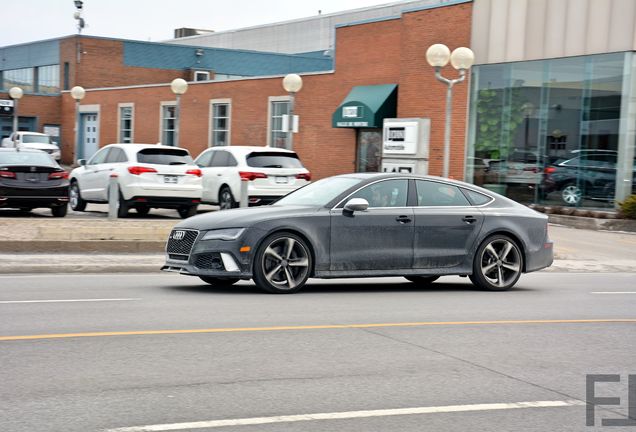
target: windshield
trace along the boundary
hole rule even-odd
[[[47,154],[48,153],[37,151],[39,152],[28,151],[30,152],[22,151],[23,152],[17,151],[15,152],[0,152],[0,165],[28,165],[51,166],[55,166],[56,164],[52,157]]]
[[[270,152],[253,152],[248,155],[246,159],[247,165],[251,167],[266,168],[304,168],[296,153]]]
[[[51,138],[47,135],[23,135],[22,140],[23,143],[35,143],[48,144],[52,144]]]
[[[275,203],[275,205],[299,205],[322,206],[326,205],[338,196],[361,181],[360,179],[348,177],[333,177],[317,181],[295,191],[284,197]]]
[[[188,152],[181,149],[148,148],[142,150],[137,153],[138,162],[143,163],[165,165],[176,165],[193,164],[193,161]]]

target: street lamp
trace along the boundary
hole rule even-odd
[[[449,177],[450,151],[451,116],[452,106],[452,86],[465,80],[466,72],[474,63],[474,52],[468,48],[463,47],[457,48],[451,53],[448,47],[442,44],[434,44],[428,48],[426,55],[427,61],[435,70],[435,77],[440,81],[447,85],[446,108],[443,172],[443,177]],[[441,75],[441,68],[447,65],[449,60],[454,68],[459,71],[459,78],[455,79],[447,79]]]
[[[14,103],[13,122],[13,127],[14,147],[17,147],[18,118],[18,105],[19,99],[21,99],[23,95],[23,90],[19,87],[12,87],[9,91],[9,96],[13,99]]]
[[[80,102],[85,96],[85,89],[80,86],[76,86],[71,89],[71,95],[75,101],[75,130],[74,128],[75,136],[75,155],[83,157],[83,150],[81,156],[79,153],[80,148],[79,143],[79,131],[80,127],[79,123],[80,107]]]
[[[184,79],[180,78],[175,78],[171,83],[170,87],[176,98],[175,117],[174,146],[179,147],[179,134],[180,112],[180,101],[181,95],[185,94],[188,88],[188,84]]]
[[[293,132],[294,116],[295,94],[301,90],[303,84],[302,79],[298,74],[287,74],[284,78],[282,84],[284,89],[288,92],[290,97],[289,114],[289,120],[288,124],[287,137],[288,149],[293,149]]]

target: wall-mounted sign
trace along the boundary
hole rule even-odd
[[[414,154],[417,152],[418,138],[418,123],[414,121],[406,122],[385,121],[384,128],[383,151],[384,154],[393,154],[397,155],[402,154]]]
[[[366,122],[337,122],[336,125],[338,127],[368,127],[370,123]]]
[[[14,101],[12,100],[0,100],[0,115],[13,115],[14,109]]]
[[[360,106],[346,106],[342,107],[342,117],[345,118],[358,118],[362,117],[362,107]]]

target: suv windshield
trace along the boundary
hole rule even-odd
[[[333,177],[314,182],[291,193],[276,202],[275,205],[298,205],[321,206],[325,206],[339,195],[361,181],[359,178],[343,177]]]
[[[23,135],[22,140],[23,143],[35,143],[52,144],[51,137],[46,135]]]
[[[270,152],[253,152],[246,156],[247,165],[251,167],[266,168],[304,168],[296,153]]]
[[[138,162],[143,163],[165,165],[174,165],[193,164],[193,161],[188,152],[184,150],[180,149],[149,148],[138,151],[137,156]]]

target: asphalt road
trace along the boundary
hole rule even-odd
[[[624,418],[627,411],[627,374],[636,374],[636,276],[632,274],[537,273],[523,276],[516,289],[502,293],[475,291],[467,280],[452,276],[424,289],[399,279],[313,281],[297,295],[281,296],[261,294],[250,281],[228,288],[212,288],[193,278],[176,275],[52,275],[0,276],[0,431],[76,431],[206,430],[238,431],[572,431],[595,430],[585,426],[586,374],[620,374],[621,383],[596,384],[596,396],[621,396],[621,405],[598,408],[595,419],[598,430],[636,430],[632,427],[600,428],[601,418]]]

